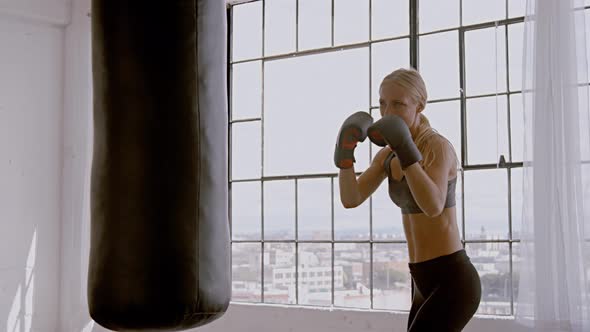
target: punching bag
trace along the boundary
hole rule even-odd
[[[94,143],[91,176],[91,239],[87,286],[90,317],[103,327],[117,331],[177,331],[204,325],[221,316],[227,309],[231,295],[231,280],[228,211],[227,146],[227,46],[225,0],[178,0],[156,1],[122,0],[92,0],[92,48]]]

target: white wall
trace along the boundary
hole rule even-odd
[[[58,27],[62,27],[68,24],[70,20],[70,15],[71,2],[74,0],[0,0],[0,18],[17,18],[22,21],[26,21],[32,23],[39,23],[53,25]]]
[[[61,252],[62,261],[61,272],[60,331],[83,331],[91,322],[88,312],[86,293],[86,285],[90,230],[89,191],[92,133],[91,114],[92,109],[90,19],[90,0],[73,0],[71,23],[65,30],[65,87],[63,132],[64,136],[64,154],[62,195],[63,199],[61,206],[63,210]]]
[[[0,236],[0,331],[56,331],[59,311],[55,303],[59,300],[60,230],[61,219],[60,199],[62,152],[63,64],[64,35],[62,26],[68,17],[69,5],[66,0],[0,0]]]

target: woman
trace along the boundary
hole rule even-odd
[[[428,100],[424,82],[419,73],[412,69],[399,69],[384,77],[379,90],[381,119],[374,123],[367,113],[356,113],[346,120],[340,132],[335,155],[335,162],[340,169],[339,178],[341,202],[345,208],[353,208],[363,203],[387,177],[389,186],[389,194],[393,202],[401,208],[405,235],[407,240],[410,261],[409,266],[413,284],[412,291],[412,303],[408,323],[408,331],[460,331],[476,312],[481,296],[481,286],[479,276],[462,246],[456,219],[455,193],[458,159],[451,143],[431,127],[426,117],[422,113]],[[377,152],[370,165],[357,179],[353,165],[354,159],[353,152],[357,142],[364,140],[368,134],[372,142],[383,147]]]

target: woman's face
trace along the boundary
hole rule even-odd
[[[379,93],[380,95],[379,103],[381,116],[388,115],[396,115],[400,117],[405,121],[409,128],[413,128],[415,124],[418,124],[417,120],[418,114],[421,110],[418,103],[414,102],[412,98],[405,90],[402,86],[392,82],[386,82],[381,85]]]

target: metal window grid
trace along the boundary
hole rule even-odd
[[[460,101],[461,151],[461,167],[458,174],[461,178],[462,191],[464,194],[464,176],[466,171],[470,171],[503,168],[507,170],[508,214],[508,239],[483,240],[466,239],[465,228],[465,194],[461,198],[461,211],[462,217],[461,228],[463,248],[467,244],[508,243],[509,249],[510,316],[514,314],[513,273],[513,243],[519,243],[520,239],[514,239],[512,232],[512,205],[511,201],[512,185],[512,169],[524,167],[522,162],[512,162],[512,144],[510,116],[511,107],[510,96],[521,94],[523,91],[511,91],[509,83],[509,46],[508,25],[525,22],[523,17],[508,18],[509,0],[505,0],[506,19],[463,26],[463,0],[459,4],[459,26],[420,33],[418,27],[419,11],[419,0],[409,0],[410,34],[388,38],[372,39],[372,7],[373,0],[369,0],[369,41],[339,45],[335,45],[334,34],[335,0],[331,0],[331,46],[299,51],[299,0],[294,0],[296,4],[295,52],[281,54],[265,55],[265,33],[266,9],[265,0],[246,0],[227,7],[228,29],[228,82],[231,82],[233,65],[257,61],[261,61],[261,117],[238,119],[232,118],[231,84],[228,84],[229,125],[229,135],[228,146],[229,152],[228,185],[231,196],[232,183],[257,182],[261,184],[261,231],[260,240],[234,240],[233,236],[231,198],[229,203],[230,235],[232,244],[256,243],[260,244],[261,256],[261,302],[264,302],[264,257],[265,243],[294,243],[296,304],[300,306],[310,306],[305,304],[299,304],[299,244],[329,244],[331,248],[331,303],[333,307],[340,307],[334,304],[335,284],[335,273],[334,256],[336,244],[345,243],[368,244],[370,248],[370,309],[377,311],[389,311],[374,308],[373,297],[373,250],[375,244],[405,244],[406,240],[373,240],[373,212],[372,197],[369,198],[369,227],[370,235],[368,240],[336,240],[334,222],[334,180],[338,177],[338,173],[325,173],[272,176],[264,176],[264,71],[266,62],[340,51],[361,48],[368,48],[369,56],[369,113],[379,109],[372,105],[372,44],[403,39],[410,39],[410,65],[415,68],[419,68],[419,37],[453,31],[458,31],[459,47],[459,75],[460,97],[429,100],[428,104],[455,101]],[[508,98],[507,108],[509,160],[504,164],[483,164],[471,165],[467,164],[467,145],[466,100],[484,97]],[[471,31],[505,26],[506,91],[502,92],[467,96],[465,92],[466,83],[465,76],[465,34]],[[304,179],[319,179],[330,179],[331,203],[331,240],[300,240],[298,234],[299,227],[298,206],[298,181]],[[265,239],[264,218],[264,183],[268,181],[285,181],[292,180],[295,186],[295,232],[293,240],[277,240]],[[262,56],[232,61],[232,7],[254,2],[262,2]],[[261,177],[248,179],[231,179],[232,166],[231,144],[233,124],[261,122]],[[369,153],[372,158],[372,147],[369,147]],[[589,165],[589,160],[582,162]]]

